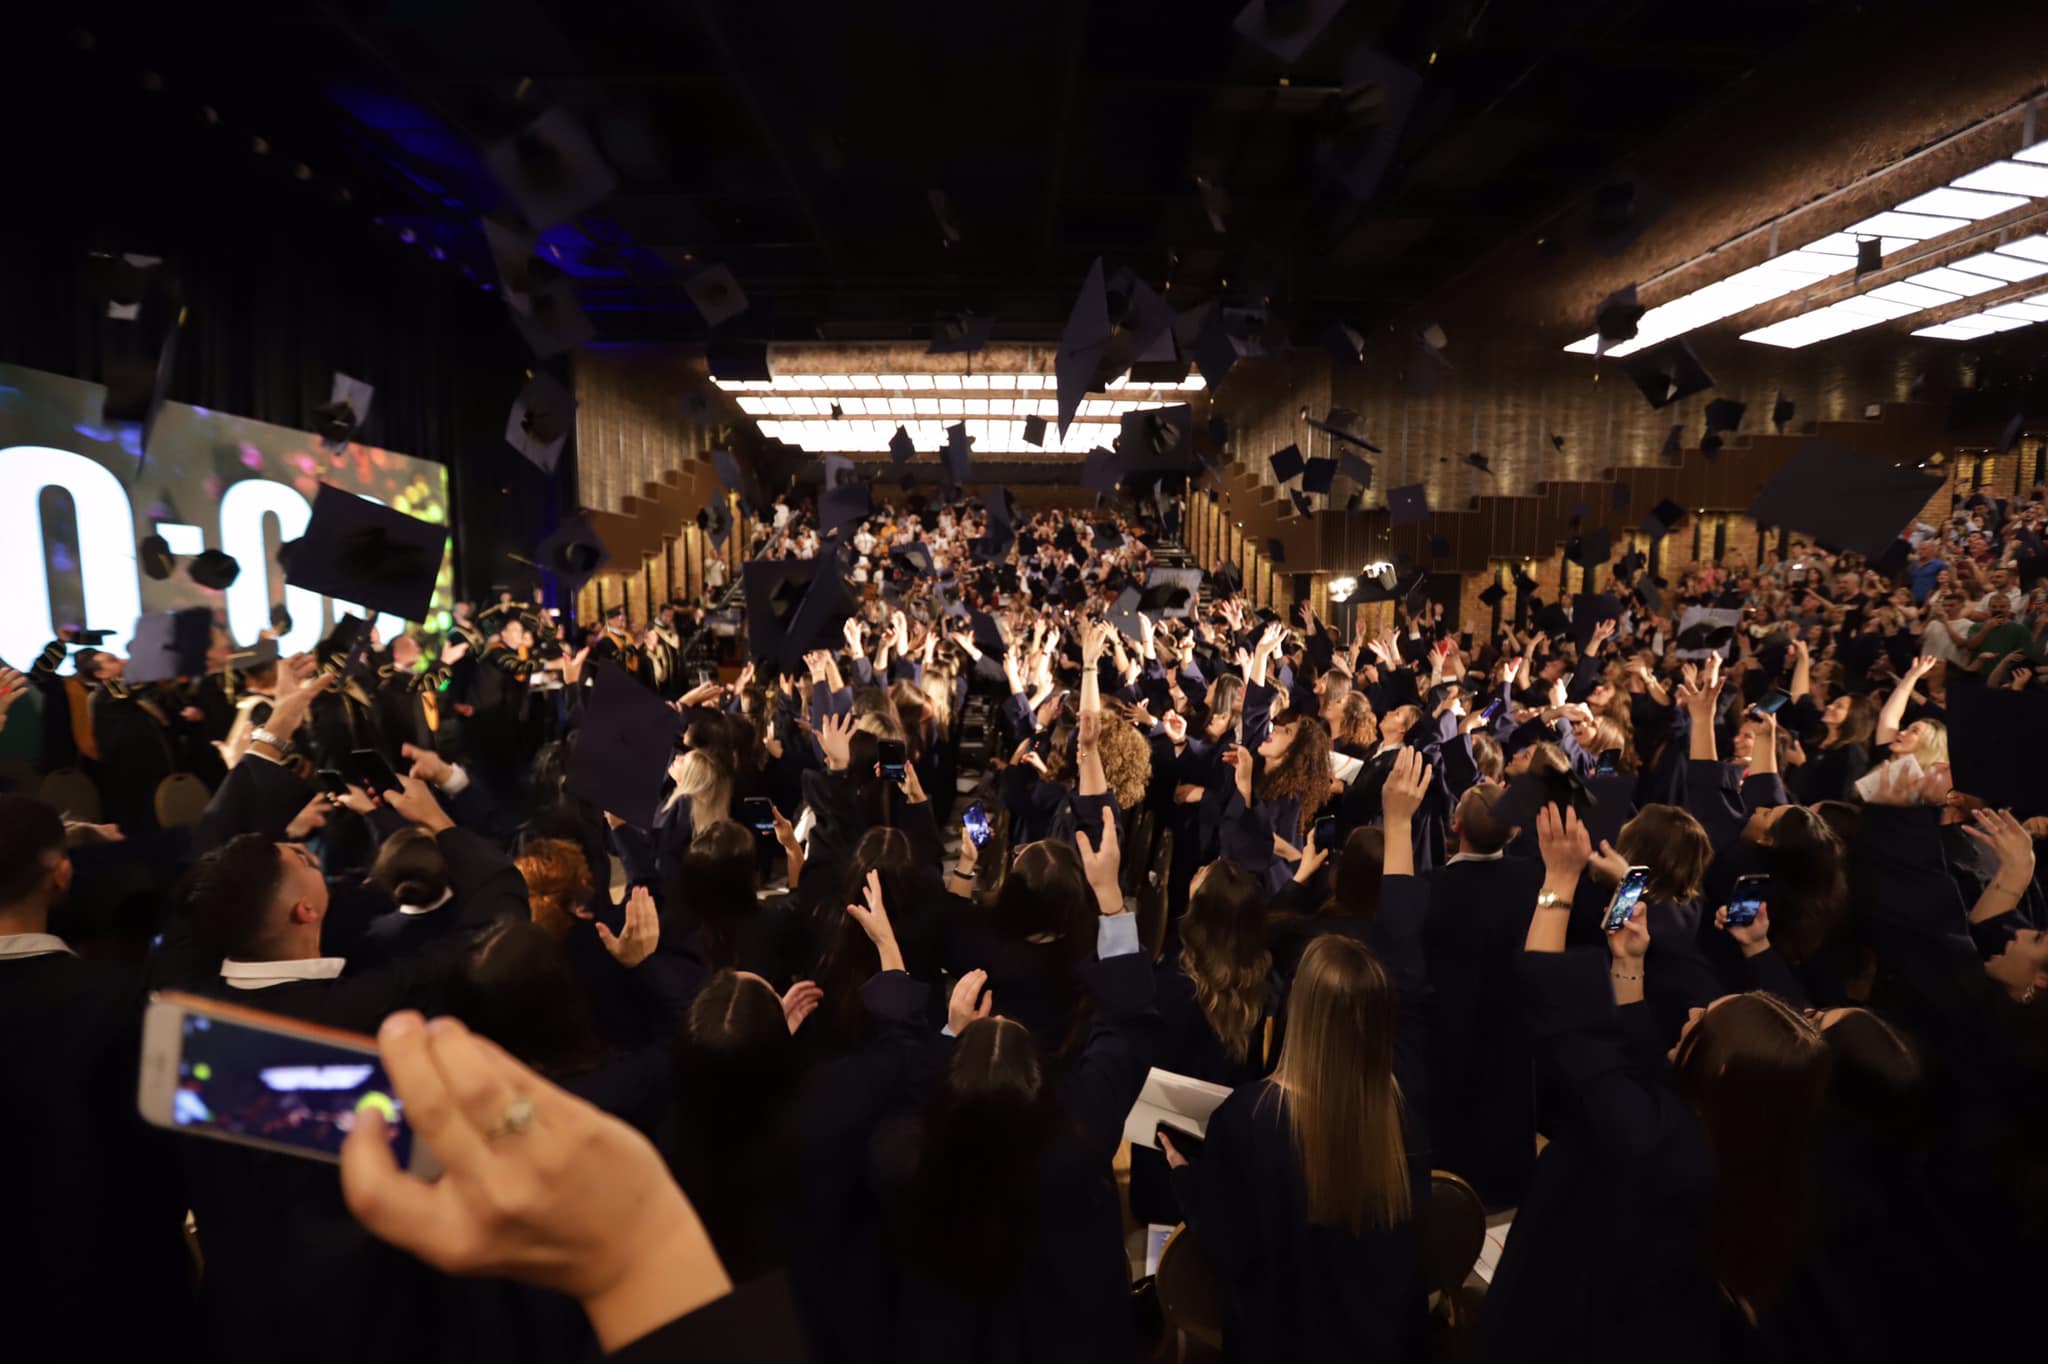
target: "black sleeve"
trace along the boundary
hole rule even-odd
[[[664,1325],[606,1357],[621,1364],[805,1364],[810,1357],[798,1325],[798,1314],[782,1276],[776,1274],[735,1288],[733,1292]]]
[[[526,883],[513,861],[486,839],[460,827],[445,830],[436,838],[450,872],[450,884],[464,927],[480,927],[498,918],[528,919],[530,913]]]
[[[209,803],[193,833],[193,852],[199,855],[221,846],[239,834],[254,832],[282,837],[287,827],[312,798],[313,789],[288,768],[263,758],[248,754],[230,772]]]

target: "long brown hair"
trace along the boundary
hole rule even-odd
[[[1648,893],[1655,899],[1685,901],[1700,895],[1703,879],[1713,854],[1710,840],[1696,818],[1681,807],[1654,803],[1643,806],[1622,828],[1615,842],[1616,848],[1630,863],[1649,867]]]
[[[1285,1095],[1294,1149],[1302,1170],[1309,1222],[1358,1232],[1366,1226],[1389,1228],[1414,1214],[1400,1115],[1401,1093],[1393,1069],[1396,998],[1392,981],[1366,946],[1342,935],[1326,934],[1314,938],[1304,952],[1287,1002],[1288,1029],[1272,1083]]]
[[[1273,963],[1266,945],[1265,901],[1260,881],[1238,864],[1221,858],[1203,869],[1191,894],[1180,927],[1179,967],[1193,985],[1197,1003],[1230,1058],[1245,1061],[1264,1009],[1266,982]]]
[[[1810,1256],[1816,1236],[1813,1197],[1823,1102],[1828,1091],[1829,1051],[1819,1029],[1772,994],[1753,992],[1717,1001],[1679,1045],[1676,1067],[1679,1090],[1698,1112],[1716,1167],[1716,1184],[1708,1204],[1703,1246],[1708,1266],[1731,1296],[1758,1314],[1776,1300],[1790,1275]]]
[[[1876,706],[1868,696],[1852,693],[1848,697],[1844,718],[1832,736],[1823,740],[1822,749],[1832,749],[1854,744],[1871,745],[1874,736],[1878,712]]]
[[[1319,717],[1302,714],[1290,720],[1294,732],[1285,752],[1275,761],[1268,761],[1256,794],[1263,799],[1295,797],[1299,802],[1303,825],[1328,798],[1331,781],[1330,734]],[[1284,836],[1300,831],[1279,831]]]

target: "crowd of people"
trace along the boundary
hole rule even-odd
[[[1128,1361],[1162,1349],[1132,1231],[1179,1225],[1212,1276],[1229,1360],[1430,1359],[1444,1348],[1423,1273],[1434,1169],[1460,1175],[1512,1228],[1463,1351],[1487,1360],[1973,1357],[2026,1340],[2048,1226],[2048,914],[2034,849],[2045,822],[1985,803],[1949,767],[1946,718],[1960,691],[2048,685],[2042,491],[2021,504],[1974,496],[1941,525],[1915,527],[1899,572],[1799,543],[1756,564],[1612,565],[1585,594],[1550,602],[1527,589],[1465,628],[1416,597],[1393,602],[1384,631],[1255,604],[1214,571],[1200,593],[1170,584],[1167,528],[1144,516],[958,501],[879,506],[844,534],[787,501],[750,548],[843,578],[851,611],[771,649],[752,599],[753,662],[721,674],[694,602],[567,639],[552,612],[503,596],[438,640],[371,640],[347,623],[308,656],[216,643],[203,676],[127,686],[119,659],[64,640],[0,681],[0,718],[37,736],[39,774],[76,768],[105,799],[98,821],[68,820],[31,792],[0,796],[0,1056],[18,1358],[709,1359]],[[145,994],[173,988],[375,1037],[408,1122],[445,1171],[434,1183],[401,1171],[374,1115],[355,1122],[340,1166],[168,1133],[137,1117],[136,1070]],[[673,758],[645,813],[605,808],[570,776],[605,672],[630,675],[673,710]],[[1154,1068],[1229,1088],[1202,1141],[1125,1145],[1125,1118]],[[211,793],[196,820],[165,820],[153,793],[182,774]],[[380,790],[350,764],[368,748],[397,770]]]

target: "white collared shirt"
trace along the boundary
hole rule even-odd
[[[452,887],[430,904],[422,906],[406,904],[399,904],[395,911],[402,915],[415,916],[427,914],[439,909],[452,899]]]
[[[1501,849],[1491,853],[1476,853],[1460,852],[1448,858],[1445,865],[1450,865],[1465,862],[1489,862],[1502,860],[1505,850]]]
[[[249,962],[223,960],[220,970],[221,977],[230,987],[246,990],[257,990],[296,980],[338,979],[345,966],[345,959],[337,957],[318,957],[285,961],[265,962]]]
[[[55,954],[76,955],[60,937],[45,933],[0,935],[0,959],[23,958]]]

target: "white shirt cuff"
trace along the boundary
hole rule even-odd
[[[1098,958],[1105,960],[1117,956],[1136,954],[1139,949],[1138,929],[1135,914],[1126,912],[1100,918],[1098,929]]]
[[[441,791],[450,796],[458,796],[470,786],[470,778],[464,767],[459,765],[451,765],[450,776],[443,782],[438,784]]]

